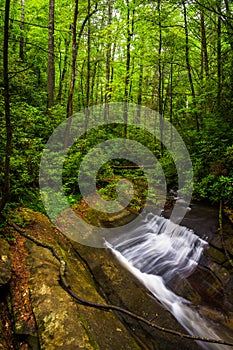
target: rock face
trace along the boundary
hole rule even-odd
[[[9,321],[8,314],[3,295],[4,295],[5,289],[10,280],[11,276],[10,255],[9,249],[10,247],[8,243],[2,238],[0,238],[0,350],[11,348],[11,344],[7,341],[7,337],[11,335],[7,329],[6,330],[6,325],[7,325]]]
[[[113,312],[104,313],[103,311],[85,307],[76,303],[70,295],[59,284],[59,263],[50,250],[38,245],[16,233],[16,239],[11,248],[11,261],[13,272],[13,276],[10,284],[11,306],[14,317],[13,331],[18,348],[47,350],[64,349],[70,350],[79,349],[139,349],[137,342]],[[79,256],[73,249],[71,243],[55,229],[43,215],[27,211],[27,217],[31,215],[32,224],[26,229],[26,233],[40,241],[56,248],[67,264],[67,279],[72,287],[73,291],[82,297],[95,302],[104,304],[106,302],[96,290],[92,276]]]
[[[7,283],[8,283],[11,277],[11,269],[9,255],[9,244],[4,239],[0,238],[0,288]]]
[[[186,340],[180,337],[167,334],[147,326],[143,323],[121,313],[108,312],[79,304],[72,297],[61,285],[59,278],[59,271],[60,265],[52,251],[15,232],[15,239],[10,246],[4,241],[0,241],[0,266],[2,271],[0,275],[0,282],[3,292],[0,299],[2,314],[0,311],[0,349],[41,350],[53,350],[58,349],[73,350],[77,349],[124,350],[150,349],[161,350],[173,350],[179,348],[193,350],[200,348],[195,342]],[[66,278],[72,291],[82,298],[96,303],[117,305],[150,320],[163,327],[186,333],[170,313],[164,310],[157,301],[152,298],[147,291],[130,273],[120,266],[109,250],[88,247],[69,240],[58,231],[48,220],[45,216],[27,209],[22,209],[17,214],[21,221],[27,221],[25,232],[29,236],[44,244],[54,248],[66,263]],[[202,304],[204,299],[214,295],[216,300],[222,297],[217,293],[222,293],[222,285],[225,289],[231,279],[225,268],[212,261],[206,260],[207,269],[203,269],[188,280],[177,281],[177,286],[173,285],[177,293],[189,298],[196,305]],[[213,308],[202,306],[204,315],[210,316],[215,320],[219,319],[221,314],[214,303]],[[199,282],[204,279],[208,280],[208,290],[201,290]],[[213,270],[219,278],[215,279],[213,274],[208,270]]]
[[[1,328],[0,349],[20,349],[47,350],[64,349],[68,350],[81,349],[119,350],[156,349],[163,349],[172,350],[180,346],[184,349],[198,349],[197,345],[193,342],[163,333],[148,327],[128,316],[121,314],[89,307],[77,303],[68,292],[61,287],[59,280],[59,263],[50,250],[37,244],[15,232],[15,239],[10,247],[12,277],[5,291],[5,296],[2,301],[5,308],[10,305],[11,318],[15,321],[10,325],[5,313]],[[45,244],[55,247],[66,263],[67,267],[66,278],[73,292],[83,298],[93,302],[102,304],[111,303],[127,309],[150,320],[154,320],[161,326],[184,332],[175,319],[149,296],[147,291],[126,271],[119,265],[109,251],[102,249],[89,248],[70,241],[65,237],[41,214],[28,210],[22,210],[18,215],[27,218],[26,234]],[[9,246],[4,242],[1,246],[5,256]],[[10,277],[10,272],[4,276],[2,281],[6,284]],[[8,334],[8,341],[4,338],[4,334]],[[7,327],[11,332],[6,333]]]

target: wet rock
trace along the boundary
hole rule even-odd
[[[175,278],[169,281],[168,286],[171,290],[180,296],[190,301],[195,304],[197,304],[201,303],[202,299],[201,295],[198,293],[189,281],[181,276],[176,276]]]
[[[201,296],[202,300],[207,303],[220,306],[224,304],[224,290],[223,285],[221,282],[213,272],[209,269],[205,267],[199,266],[198,266],[196,270],[192,273],[192,275],[188,277],[188,280],[195,289]]]
[[[92,272],[95,280],[98,284],[98,288],[103,294],[108,302],[112,304],[118,305],[144,317],[149,320],[153,320],[159,326],[176,330],[185,333],[186,332],[169,312],[164,309],[160,304],[130,273],[122,267],[111,253],[104,249],[98,249],[82,246],[74,242],[73,244],[87,263]],[[122,314],[120,316],[128,326],[135,337],[141,346],[141,349],[172,350],[180,348],[193,350],[198,349],[196,343],[158,331]]]
[[[227,285],[230,281],[231,276],[230,275],[229,271],[224,267],[212,261],[209,261],[207,265],[206,263],[206,267],[208,267],[208,269],[212,271],[212,272],[218,279],[221,283],[223,287],[227,286]]]
[[[230,255],[233,257],[233,237],[228,237],[225,242],[225,246]]]
[[[11,277],[11,271],[9,253],[9,245],[4,239],[0,238],[0,287],[8,283]]]
[[[50,250],[40,246],[27,239],[16,234],[15,248],[12,250],[14,273],[15,278],[11,284],[12,306],[15,334],[21,344],[35,350],[39,349],[54,350],[61,349],[72,350],[77,349],[140,350],[138,343],[118,317],[112,312],[108,312],[80,305],[61,287],[59,280],[59,263]],[[74,293],[85,299],[102,304],[107,303],[98,292],[91,273],[78,254],[74,250],[70,241],[56,230],[43,215],[28,211],[27,215],[31,215],[34,219],[33,225],[26,230],[27,234],[46,244],[55,247],[67,264],[67,272],[66,277]]]
[[[111,214],[106,218],[100,218],[100,220],[101,226],[106,227],[117,227],[125,225],[129,223],[133,220],[134,220],[137,215],[136,214],[131,212],[126,209],[125,209],[116,214]]]
[[[219,264],[223,264],[227,259],[223,251],[219,249],[218,249],[211,245],[211,247],[210,245],[206,251],[207,256],[215,262]]]
[[[74,349],[135,350],[140,349],[171,350],[179,348],[193,350],[200,348],[196,343],[155,330],[121,313],[106,312],[78,304],[61,286],[59,280],[59,264],[57,260],[49,249],[39,246],[28,239],[18,237],[12,253],[19,260],[13,260],[15,280],[11,283],[12,307],[16,335],[24,340],[24,345],[33,350]],[[87,247],[71,241],[65,237],[41,214],[27,210],[27,216],[31,223],[25,231],[38,240],[55,248],[66,262],[67,266],[66,278],[73,292],[85,299],[102,304],[111,303],[127,309],[156,323],[160,326],[186,333],[170,313],[165,310],[132,275],[121,266],[108,250]],[[232,296],[229,285],[231,280],[228,272],[214,260],[209,263],[205,261],[208,269],[198,270],[189,280],[182,279],[173,281],[173,287],[177,293],[192,301],[196,305],[201,303],[199,310],[201,314],[230,327],[232,323],[232,316],[226,321],[220,309],[224,300],[225,306]],[[127,223],[132,213],[123,212],[117,219],[112,217],[106,225],[117,225]],[[15,250],[19,252],[18,258]],[[19,274],[24,271],[23,276]]]

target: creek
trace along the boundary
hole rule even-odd
[[[190,214],[182,221],[181,225],[177,225],[167,218],[150,213],[146,213],[142,216],[139,224],[135,228],[132,224],[129,230],[114,238],[106,243],[107,247],[111,250],[123,266],[131,272],[150,292],[157,301],[176,318],[179,322],[190,334],[208,338],[226,340],[224,341],[233,342],[233,330],[225,326],[224,322],[220,322],[218,318],[211,317],[211,312],[206,313],[206,308],[209,310],[217,310],[216,312],[224,315],[224,311],[219,310],[224,306],[220,302],[222,289],[215,286],[213,299],[206,289],[211,288],[208,276],[212,276],[212,272],[207,272],[203,277],[201,272],[204,268],[202,263],[206,258],[204,252],[208,249],[209,243],[217,231],[218,223],[216,210],[213,208],[198,206],[194,204]],[[181,293],[177,293],[179,286],[186,281],[191,281],[192,288],[205,297],[199,304],[194,302]],[[211,343],[197,342],[201,349],[227,350],[233,347]],[[208,213],[208,219],[206,219],[204,213]],[[185,224],[190,227],[182,226]]]

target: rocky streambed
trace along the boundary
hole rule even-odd
[[[193,341],[159,331],[148,326],[139,321],[120,312],[106,311],[86,306],[76,302],[72,297],[62,286],[59,280],[59,262],[50,250],[44,246],[39,245],[9,227],[4,231],[5,239],[0,237],[0,320],[0,349],[52,349],[99,349],[103,350],[136,349],[199,349],[198,345]],[[25,233],[38,241],[55,248],[66,262],[66,278],[72,291],[81,297],[95,303],[116,305],[131,311],[149,320],[153,321],[160,326],[172,329],[182,333],[187,333],[169,312],[165,310],[133,276],[123,268],[108,250],[83,246],[64,237],[49,221],[43,214],[27,209],[20,209],[17,213],[17,220],[25,223]],[[210,235],[209,240],[211,244],[201,262],[201,266],[188,280],[174,281],[171,286],[177,293],[192,301],[194,307],[199,308],[201,312],[230,331],[233,329],[232,282],[232,268],[225,255],[218,237],[216,222],[202,234]],[[231,240],[233,236],[229,235],[224,239]]]

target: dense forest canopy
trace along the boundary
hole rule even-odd
[[[39,164],[42,150],[56,126],[74,113],[94,105],[113,102],[131,102],[157,111],[173,124],[184,140],[192,158],[195,177],[194,197],[207,199],[216,202],[222,199],[229,205],[233,205],[233,117],[233,6],[230,0],[181,1],[171,0],[106,0],[102,1],[84,0],[14,1],[2,0],[1,21],[1,58],[4,74],[1,80],[1,127],[0,154],[1,210],[5,206],[4,199],[7,193],[7,203],[21,203],[40,208],[38,185]],[[72,198],[78,198],[77,176],[76,167],[83,155],[95,143],[96,133],[91,132],[70,150],[64,170],[65,191]],[[140,137],[155,153],[164,169],[168,186],[172,188],[178,185],[173,161],[165,148],[148,135]],[[102,194],[110,193],[121,172],[105,167],[99,179],[99,187]],[[113,129],[103,129],[100,138],[107,139],[109,133],[113,135],[122,134],[121,127]],[[128,176],[144,177],[140,169],[133,173],[128,170]],[[103,177],[113,179],[113,183],[103,182]]]

